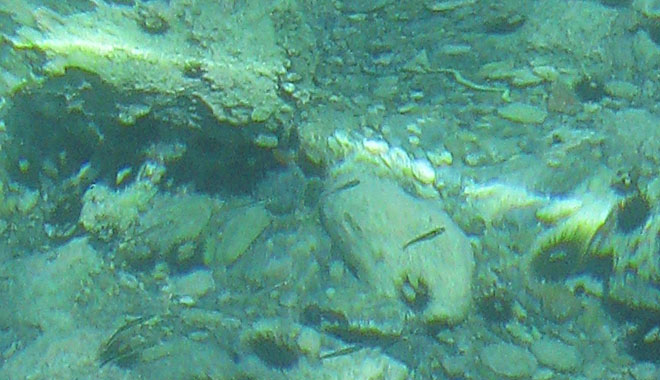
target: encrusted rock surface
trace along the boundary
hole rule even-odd
[[[400,298],[414,310],[422,313],[427,322],[455,323],[463,319],[470,304],[470,294],[472,275],[475,265],[471,246],[465,235],[445,212],[438,201],[417,199],[407,193],[393,181],[370,176],[360,177],[359,182],[349,177],[346,182],[354,186],[344,186],[340,181],[337,190],[330,189],[323,206],[325,226],[342,252],[344,261],[352,268],[360,279],[368,283],[382,296],[394,299]]]

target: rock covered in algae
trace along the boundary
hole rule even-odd
[[[547,116],[547,112],[541,108],[531,105],[520,103],[512,103],[498,109],[498,115],[505,119],[524,124],[539,124],[543,122]]]
[[[408,194],[393,181],[369,176],[358,179],[350,178],[330,189],[323,202],[322,211],[326,228],[343,255],[343,259],[359,278],[373,287],[374,291],[387,298],[400,299],[413,310],[422,314],[425,321],[430,322],[455,323],[463,319],[470,304],[470,293],[472,273],[475,265],[471,245],[462,231],[442,209],[437,201],[418,199]]]
[[[108,240],[118,233],[123,233],[136,223],[139,217],[140,210],[144,210],[155,195],[156,189],[148,182],[138,182],[121,191],[114,191],[105,185],[92,185],[85,193],[83,197],[83,205],[80,217],[80,223],[84,229],[102,240]]]
[[[105,241],[116,239],[122,242],[117,249],[117,255],[130,262],[136,263],[156,257],[167,257],[180,263],[189,262],[195,259],[200,246],[209,234],[211,218],[213,214],[221,209],[223,203],[205,195],[193,194],[177,194],[157,193],[157,188],[147,181],[138,181],[120,190],[113,190],[101,184],[90,186],[83,196],[83,205],[80,217],[80,223],[84,229],[96,238]]]
[[[261,204],[257,204],[249,207],[236,210],[224,226],[222,233],[219,239],[211,239],[207,240],[204,254],[204,263],[210,267],[214,267],[220,265],[230,265],[240,258],[250,246],[271,222],[271,216],[267,209]]]
[[[480,358],[482,362],[493,372],[504,378],[515,379],[531,378],[538,366],[537,360],[528,350],[513,344],[507,343],[499,343],[486,346],[481,350]]]
[[[548,367],[561,372],[570,372],[578,370],[581,363],[581,359],[579,351],[573,346],[562,342],[558,340],[546,337],[534,342],[530,347],[539,362]]]
[[[537,214],[538,220],[557,222],[555,227],[542,234],[537,239],[533,251],[532,264],[537,275],[548,280],[560,280],[581,271],[594,264],[600,256],[607,255],[607,251],[598,246],[594,240],[597,233],[604,232],[602,229],[611,213],[614,206],[614,197],[607,192],[598,196],[584,195],[582,199],[571,201],[566,200],[554,202],[540,210]]]
[[[69,69],[80,69],[96,74],[103,80],[121,90],[174,95],[190,96],[206,104],[218,121],[239,125],[263,122],[283,105],[278,95],[277,77],[284,73],[284,52],[276,43],[273,19],[263,16],[271,13],[273,9],[260,2],[246,4],[241,11],[242,17],[236,17],[229,7],[214,1],[172,2],[166,7],[144,6],[134,15],[125,7],[94,0],[94,10],[61,16],[42,6],[30,12],[27,7],[7,3],[7,12],[19,21],[34,19],[40,22],[22,23],[10,40],[14,49],[42,52],[48,60],[43,68],[45,73],[51,76],[61,75]],[[180,16],[188,12],[195,14],[194,23],[187,17]],[[201,45],[192,41],[205,41]]]

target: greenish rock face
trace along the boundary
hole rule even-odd
[[[465,235],[442,209],[438,201],[418,199],[408,194],[394,182],[370,176],[364,176],[358,182],[347,180],[348,186],[341,183],[326,196],[322,206],[326,228],[337,245],[341,248],[344,261],[355,270],[358,277],[370,285],[382,297],[403,301],[412,309],[418,311],[428,323],[456,323],[464,318],[471,303],[471,282],[475,263],[471,246]]]
[[[581,358],[579,352],[575,347],[554,339],[548,338],[543,338],[531,344],[531,349],[534,354],[543,365],[561,372],[571,372],[577,370],[581,364]]]
[[[20,50],[35,50],[43,53],[49,59],[42,69],[50,76],[60,75],[71,69],[79,69],[96,74],[103,80],[121,90],[187,96],[193,97],[205,103],[218,121],[239,125],[265,120],[283,104],[277,93],[276,77],[283,72],[283,51],[268,36],[275,35],[271,20],[265,16],[249,28],[241,28],[236,23],[242,22],[231,16],[231,10],[220,4],[208,2],[191,7],[199,14],[194,25],[177,17],[187,7],[182,3],[160,9],[155,6],[139,6],[136,17],[126,17],[125,8],[97,2],[95,12],[76,13],[64,18],[46,8],[39,9],[40,24],[34,27],[26,25],[18,29],[12,40],[13,46]],[[268,12],[269,8],[257,3],[246,7],[255,13]],[[190,43],[190,39],[204,40],[205,46]],[[219,33],[211,28],[223,28],[223,32]],[[228,52],[230,44],[236,49]],[[8,10],[18,13],[23,10]]]
[[[539,124],[543,122],[547,116],[547,112],[540,108],[532,105],[519,103],[513,103],[499,108],[498,111],[498,115],[505,119],[524,124]]]
[[[271,222],[270,215],[263,205],[259,205],[253,206],[236,210],[227,222],[223,227],[219,242],[215,243],[209,241],[204,252],[204,263],[210,267],[215,268],[222,265],[230,265],[240,258],[240,257]]]
[[[519,379],[530,378],[534,373],[538,367],[538,363],[536,359],[528,350],[516,345],[508,343],[499,343],[486,346],[481,350],[481,359],[485,366],[493,372],[498,375],[508,379]]]

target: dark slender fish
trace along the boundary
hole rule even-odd
[[[402,246],[404,250],[408,248],[408,247],[412,245],[420,242],[429,240],[434,238],[445,232],[445,228],[444,226],[440,226],[433,229],[414,238]]]
[[[361,182],[359,179],[353,179],[333,189],[328,190],[323,193],[322,193],[321,197],[322,199],[329,196],[358,186]]]
[[[331,193],[335,193],[347,190],[351,188],[355,187],[360,184],[360,180],[358,179],[353,179],[331,191],[333,192]]]
[[[322,360],[330,358],[332,358],[350,354],[358,351],[365,348],[359,345],[354,345],[325,354],[321,355],[320,358]]]

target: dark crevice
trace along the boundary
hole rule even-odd
[[[150,159],[156,159],[150,151],[154,146],[181,145],[183,153],[163,163],[167,167],[166,180],[175,185],[186,185],[206,193],[250,193],[261,178],[276,165],[271,150],[255,148],[247,128],[218,124],[209,111],[190,99],[174,99],[175,104],[167,103],[163,106],[172,108],[155,109],[127,125],[120,122],[119,114],[134,105],[143,105],[148,94],[126,94],[115,91],[96,76],[80,70],[68,70],[66,75],[48,80],[40,89],[27,91],[16,95],[4,118],[8,131],[9,140],[4,151],[12,180],[34,189],[41,188],[45,182],[60,183],[77,174],[84,165],[89,165],[94,181],[114,186],[118,170],[131,167],[133,179],[141,164]],[[171,122],[163,115],[181,109],[190,110],[200,117],[202,128],[194,129]],[[161,104],[147,99],[146,103]]]

